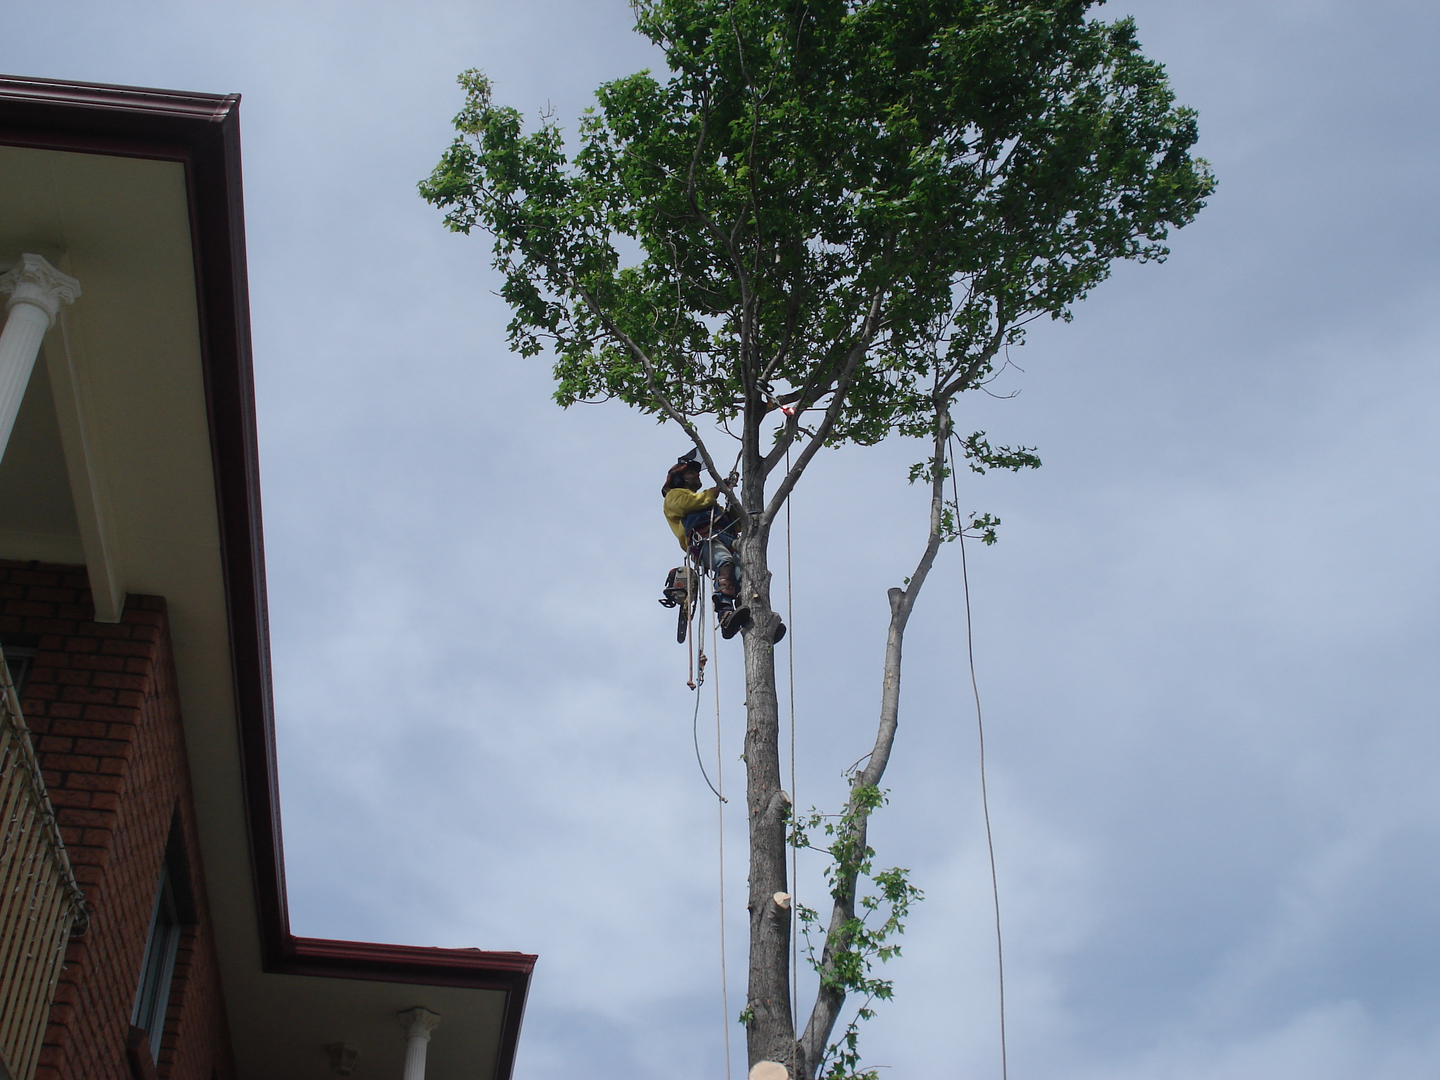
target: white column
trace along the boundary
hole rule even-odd
[[[10,296],[7,305],[8,316],[0,336],[0,457],[7,445],[44,335],[53,325],[62,303],[72,303],[81,293],[79,281],[55,269],[43,256],[25,253],[17,265],[0,277],[0,292]]]
[[[401,1013],[400,1017],[407,1030],[407,1045],[403,1080],[424,1080],[427,1049],[431,1033],[440,1023],[440,1016],[420,1006]]]

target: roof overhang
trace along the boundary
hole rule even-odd
[[[221,97],[0,76],[0,265],[32,250],[81,280],[84,293],[50,333],[0,473],[0,496],[16,484],[31,487],[8,518],[0,497],[0,557],[87,563],[99,619],[129,591],[167,597],[205,865],[232,1035],[242,1078],[278,1080],[312,1074],[330,1041],[362,1046],[369,1070],[399,1072],[404,1049],[393,1014],[419,1004],[445,1017],[428,1053],[430,1080],[510,1077],[534,956],[511,952],[420,948],[299,938],[289,932],[281,836],[248,307],[237,94]]]

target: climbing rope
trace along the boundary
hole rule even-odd
[[[976,715],[979,751],[979,767],[983,813],[987,842],[995,919],[998,983],[999,1015],[1002,1080],[1008,1080],[1005,1011],[1003,950],[1000,907],[993,838],[988,803],[983,719],[973,649],[973,632],[964,539],[964,530],[959,521],[958,489],[955,478],[953,436],[950,440],[951,480],[961,554],[967,641],[967,651]]]
[[[692,737],[698,766],[707,785],[721,803],[727,801],[716,787],[710,780],[702,758],[698,737],[698,716],[701,700],[699,689],[704,683],[707,658],[704,649],[704,632],[705,618],[694,619],[692,613],[692,620],[699,627],[686,637],[692,640],[697,632],[700,638],[698,645],[699,653],[698,678],[692,678],[690,685],[695,694],[695,707],[692,719]]]
[[[700,682],[696,681],[695,661],[694,598],[688,595],[690,590],[696,579],[691,563],[691,557],[687,546],[683,567],[685,574],[685,584],[689,609],[687,613],[687,628],[686,637],[689,666],[688,671],[687,684],[691,690],[697,690],[699,684],[703,683],[704,669],[703,645],[701,652]]]
[[[727,1080],[731,1080],[730,1015],[728,1000],[728,976],[726,966],[726,944],[724,827],[723,765],[721,719],[720,675],[717,649],[714,691],[716,710],[716,753],[717,783],[715,790],[718,799],[717,806],[720,948],[722,992],[722,1009],[724,1021],[724,1042]],[[712,624],[712,642],[718,630],[718,616],[712,616],[715,620]]]
[[[787,637],[787,671],[789,698],[790,775],[790,790],[792,813],[798,804],[796,792],[796,728],[794,658],[793,582],[791,548],[791,505],[788,496],[785,503],[786,575],[786,625],[789,630]],[[799,902],[798,897],[798,847],[792,843],[790,883],[791,900],[790,909],[792,1026],[799,1032],[798,973]],[[787,446],[786,457],[786,475],[790,470],[790,452]]]

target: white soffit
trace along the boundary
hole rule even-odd
[[[43,343],[44,360],[26,393],[16,439],[0,464],[0,496],[27,462],[43,466],[23,482],[29,510],[0,508],[0,558],[86,562],[97,597],[97,618],[116,617],[125,593],[157,595],[167,600],[207,886],[228,991],[233,972],[259,969],[259,942],[243,806],[216,501],[211,459],[184,165],[177,162],[0,146],[0,266],[13,262],[24,252],[36,252],[81,281],[83,295],[63,312]],[[54,401],[53,419],[42,417],[46,396]],[[65,471],[57,469],[55,439],[58,434]],[[72,513],[59,509],[68,495]]]
[[[0,146],[0,270],[32,251],[80,281],[83,292],[47,336],[0,470],[0,558],[87,564],[101,621],[117,619],[125,592],[163,596],[168,605],[208,894],[237,1064],[243,1080],[288,1080],[329,1075],[325,1044],[343,1041],[363,1051],[358,1069],[368,1076],[398,1075],[403,1063],[405,1037],[395,1013],[419,1005],[443,1017],[429,1047],[430,1080],[490,1080],[498,1058],[505,994],[493,991],[263,973],[243,800],[217,511],[205,396],[185,174],[177,162]]]

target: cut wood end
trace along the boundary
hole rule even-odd
[[[748,1075],[748,1080],[789,1080],[789,1073],[785,1066],[771,1061],[762,1061],[755,1064],[751,1069]]]
[[[775,904],[782,909],[789,910],[792,898],[790,894],[783,892],[776,892],[773,897]]]

